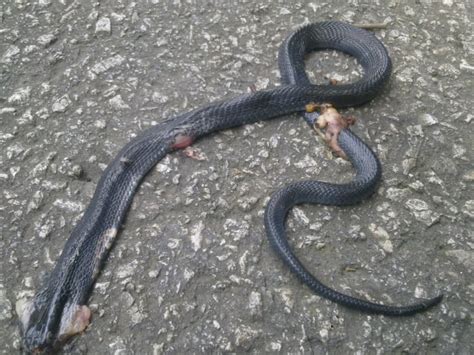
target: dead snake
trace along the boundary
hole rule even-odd
[[[164,121],[147,130],[123,147],[104,172],[98,184],[92,199],[79,222],[75,227],[46,283],[26,306],[21,318],[24,348],[28,351],[48,351],[69,336],[82,331],[89,323],[90,311],[86,303],[93,285],[113,243],[139,184],[151,168],[166,155],[174,150],[186,147],[196,140],[213,132],[297,112],[304,113],[306,105],[310,102],[330,103],[339,108],[363,104],[377,95],[390,76],[391,62],[384,45],[371,33],[337,21],[329,21],[306,25],[292,33],[281,45],[279,53],[279,64],[283,85],[276,88],[243,95],[209,105]],[[293,183],[274,193],[266,209],[264,220],[267,235],[276,252],[296,275],[317,294],[345,306],[366,312],[394,316],[410,315],[427,309],[441,302],[441,296],[408,306],[387,306],[366,301],[340,293],[324,285],[308,272],[291,250],[285,234],[285,221],[289,209],[296,204],[311,203],[334,205],[348,205],[356,203],[372,194],[381,176],[381,165],[372,150],[348,129],[343,129],[336,140],[355,168],[357,176],[349,183],[339,185],[315,181],[302,181]],[[363,77],[355,83],[338,85],[315,85],[310,82],[305,71],[304,56],[312,50],[335,49],[354,56],[365,71]],[[311,114],[305,116],[311,121]]]

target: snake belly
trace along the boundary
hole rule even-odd
[[[282,86],[224,100],[166,120],[150,128],[123,147],[106,169],[99,181],[92,199],[79,222],[74,228],[48,279],[26,306],[21,317],[24,350],[31,352],[48,352],[69,337],[82,331],[89,323],[90,311],[86,305],[89,294],[112,246],[138,186],[147,173],[167,154],[213,132],[294,113],[303,113],[308,102],[319,102],[330,103],[339,108],[360,105],[372,99],[389,79],[391,68],[391,61],[383,44],[371,33],[337,21],[328,21],[306,25],[292,33],[280,47],[279,64],[282,80]],[[408,315],[424,310],[440,302],[440,297],[409,306],[400,307],[380,305],[342,294],[324,285],[308,272],[292,252],[285,235],[285,221],[288,210],[297,203],[313,203],[339,205],[353,204],[370,195],[374,190],[381,174],[380,164],[374,153],[353,133],[348,130],[342,130],[338,142],[356,169],[356,176],[352,182],[344,185],[337,185],[314,181],[296,182],[278,191],[272,196],[265,213],[265,228],[271,244],[277,253],[297,276],[317,294],[348,307],[363,311],[388,315]],[[312,85],[305,72],[304,57],[309,52],[323,49],[335,49],[354,56],[365,71],[363,77],[355,83],[340,85]]]

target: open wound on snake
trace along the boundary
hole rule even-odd
[[[91,309],[85,305],[69,304],[65,308],[61,316],[60,327],[58,334],[58,341],[63,342],[72,336],[82,332],[86,329],[90,322],[91,316]],[[101,257],[111,248],[118,233],[118,228],[108,228],[102,235],[95,251],[95,266],[93,272],[92,278],[95,279],[100,271]]]
[[[191,146],[194,141],[193,137],[180,133],[174,137],[174,140],[171,145],[171,149],[182,149],[185,156],[192,159],[202,161],[207,159],[205,155],[198,148],[194,148]]]
[[[86,329],[90,322],[91,314],[90,308],[85,305],[81,305],[73,304],[74,305],[67,306],[64,310],[61,318],[60,327],[58,338],[58,342],[63,342],[72,336],[82,332]]]
[[[171,146],[174,149],[183,149],[189,146],[193,143],[193,138],[190,136],[183,134],[180,133],[175,136],[174,141]]]
[[[65,307],[61,317],[60,326],[58,334],[58,342],[63,342],[72,336],[80,333],[86,329],[90,322],[91,316],[91,309],[85,305],[73,304],[69,304]],[[94,253],[95,257],[94,259],[95,265],[92,277],[95,281],[100,271],[101,257],[109,251],[113,244],[118,233],[118,228],[108,228],[102,235]]]
[[[112,246],[115,240],[118,233],[118,228],[109,228],[102,234],[99,242],[96,247],[95,254],[95,265],[92,276],[94,281],[100,272],[101,262],[100,258],[108,252]]]
[[[347,160],[347,156],[339,145],[338,142],[338,136],[342,129],[346,128],[355,123],[355,117],[351,116],[343,116],[330,104],[326,103],[322,104],[310,103],[306,107],[306,112],[310,113],[312,112],[319,111],[320,115],[314,124],[314,129],[328,145],[331,150],[338,156]]]
[[[85,305],[71,304],[67,304],[62,313],[59,326],[59,330],[57,334],[56,344],[63,343],[71,337],[84,331],[90,323],[91,315],[91,311],[89,307]],[[20,320],[25,330],[30,322],[30,318],[34,310],[34,301],[29,301],[22,308]],[[43,353],[41,348],[33,349],[33,353]]]
[[[63,343],[71,337],[84,331],[90,323],[92,313],[88,306],[79,304],[74,301],[66,303],[60,317],[59,328],[55,342],[57,344]],[[95,249],[94,254],[94,258],[92,261],[94,264],[92,279],[96,279],[100,271],[101,259],[112,246],[118,232],[118,228],[109,228],[103,232]],[[24,329],[28,329],[28,324],[35,309],[35,305],[33,301],[25,303],[21,312],[21,320]],[[42,349],[36,349],[36,353],[41,353]]]

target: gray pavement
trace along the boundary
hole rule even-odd
[[[357,207],[343,208],[304,206],[293,209],[287,227],[297,254],[320,279],[342,292],[389,304],[404,304],[443,292],[446,296],[442,304],[428,313],[401,319],[367,315],[348,310],[314,295],[287,270],[271,250],[264,233],[262,214],[271,192],[289,181],[311,178],[333,181],[349,180],[353,171],[348,163],[333,157],[298,116],[292,116],[222,132],[197,142],[189,153],[177,152],[161,161],[140,187],[124,227],[90,298],[94,318],[88,330],[65,346],[64,354],[257,353],[373,354],[378,353],[466,354],[474,352],[472,317],[474,294],[473,112],[473,79],[472,2],[451,0],[326,2],[171,0],[127,1],[15,0],[0,4],[0,196],[0,353],[19,353],[20,341],[15,308],[30,297],[53,266],[69,233],[90,199],[100,175],[120,147],[145,128],[175,114],[249,91],[280,85],[276,59],[278,45],[291,30],[306,22],[333,19],[355,22],[387,22],[387,28],[375,32],[388,48],[395,67],[390,84],[372,103],[349,111],[360,118],[354,129],[378,153],[384,167],[384,180],[375,196]],[[329,52],[310,56],[308,66],[315,82],[326,83],[330,78],[346,81],[357,78],[361,70],[351,58]]]

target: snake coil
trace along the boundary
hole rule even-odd
[[[164,121],[147,130],[123,147],[104,172],[98,183],[93,198],[66,243],[61,255],[47,281],[27,306],[21,316],[24,348],[33,352],[48,351],[68,337],[82,331],[89,324],[90,310],[85,305],[93,285],[115,239],[138,186],[150,169],[167,154],[213,132],[297,112],[303,113],[308,102],[319,102],[330,103],[339,108],[363,104],[373,98],[387,81],[390,75],[391,63],[385,47],[375,36],[368,32],[338,21],[327,21],[307,25],[292,33],[282,44],[279,54],[279,64],[283,85],[276,88],[243,95],[209,105]],[[350,183],[338,185],[314,181],[295,182],[275,193],[268,204],[264,217],[266,231],[271,244],[277,253],[297,276],[317,294],[345,306],[367,312],[389,315],[409,315],[429,308],[441,301],[441,296],[409,306],[400,307],[380,305],[342,294],[322,284],[307,271],[291,250],[285,236],[285,221],[288,210],[296,204],[307,203],[346,205],[355,203],[369,196],[375,189],[381,175],[380,163],[372,150],[353,133],[346,129],[339,134],[338,142],[356,169],[356,176]],[[309,52],[323,49],[334,49],[353,55],[364,68],[364,76],[355,83],[340,85],[312,85],[305,72],[304,55]]]

